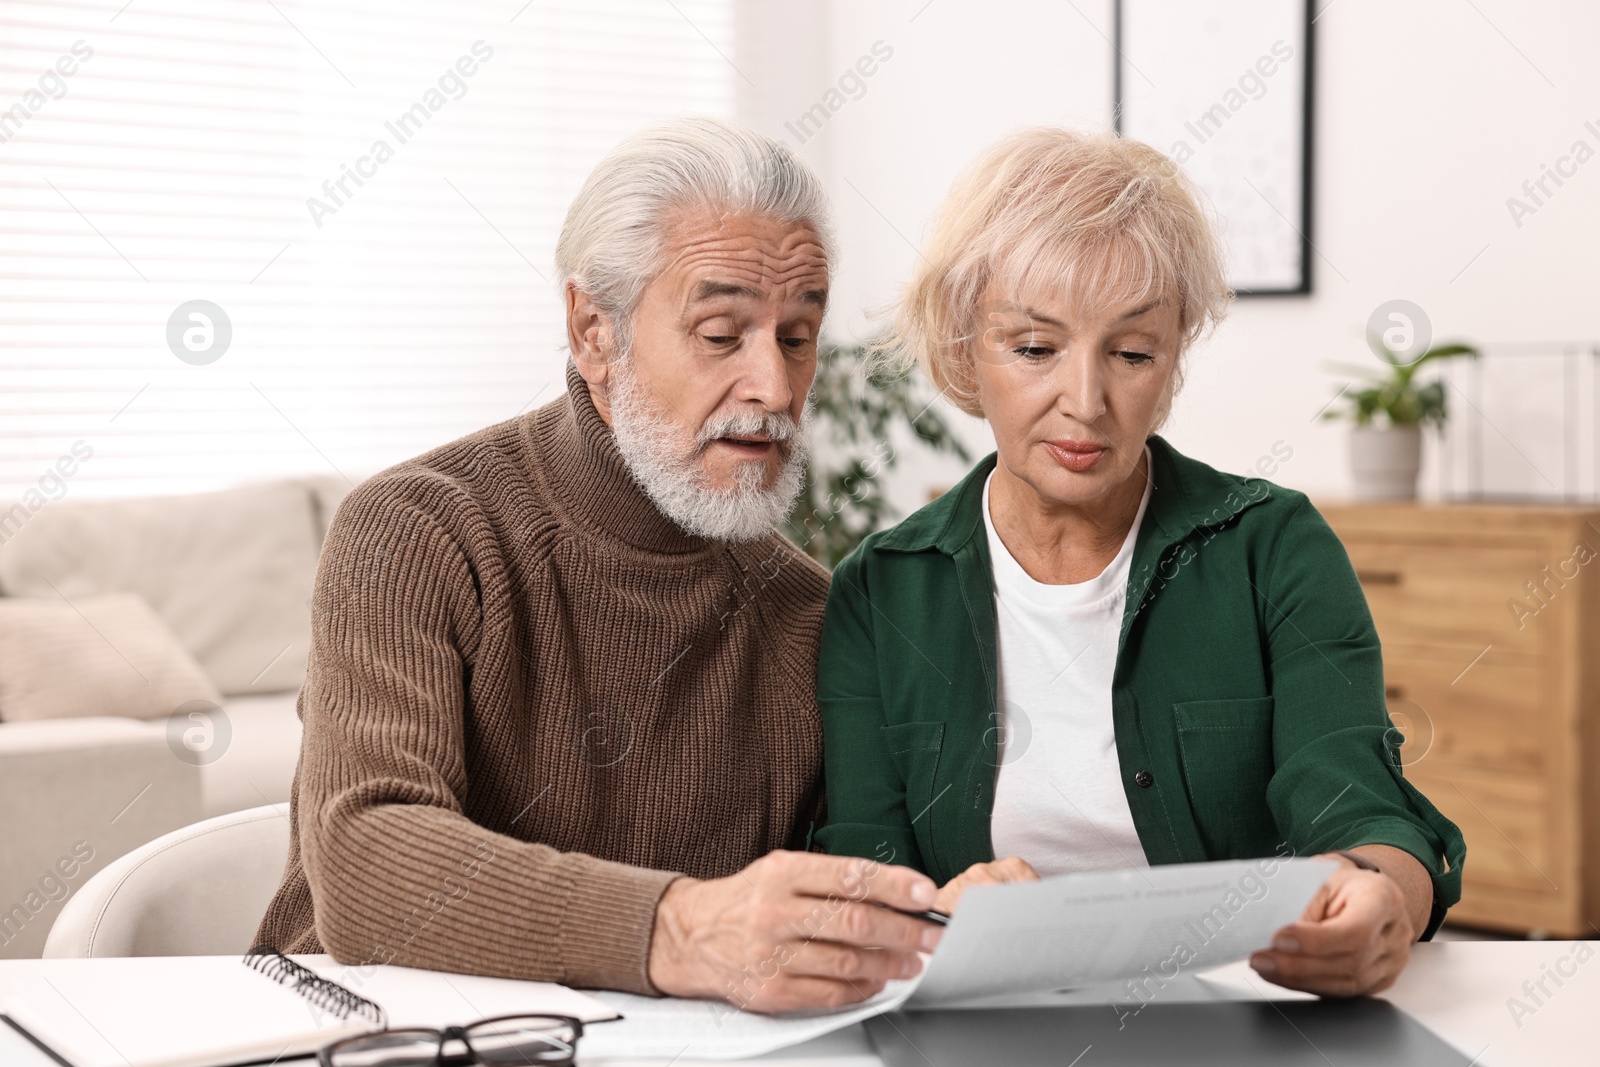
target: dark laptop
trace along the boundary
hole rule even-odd
[[[992,1064],[1013,1067],[1111,1067],[1140,1064],[1235,1067],[1253,1064],[1370,1067],[1470,1067],[1471,1060],[1386,1001],[1366,998],[1344,1001],[1227,1002],[1147,1004],[1136,1014],[1120,1014],[1106,1005],[899,1012],[866,1020],[867,1031],[886,1067],[973,1067]]]

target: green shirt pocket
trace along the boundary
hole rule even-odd
[[[1188,799],[1209,860],[1249,858],[1270,853],[1278,835],[1267,800],[1267,790],[1275,769],[1272,742],[1274,699],[1270,696],[1190,701],[1172,705]]]

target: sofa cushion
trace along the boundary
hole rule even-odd
[[[119,716],[142,720],[169,715],[186,702],[200,700],[215,704],[223,699],[202,669],[140,596],[125,593],[77,599],[0,597],[0,720],[9,723],[80,717]]]
[[[70,719],[0,725],[0,811],[7,815],[0,841],[0,906],[8,909],[0,926],[0,960],[38,957],[63,902],[109,862],[152,839],[200,820],[201,768],[174,757],[164,722],[105,718]]]
[[[15,596],[78,598],[120,591],[137,592],[156,610],[225,695],[293,690],[302,682],[309,643],[309,600],[320,541],[318,512],[306,485],[285,481],[190,495],[52,504],[38,512],[0,548],[0,591]]]
[[[319,546],[325,538],[337,508],[355,486],[342,475],[308,475],[300,479],[312,495],[314,511],[317,519]]]
[[[281,693],[262,696],[234,697],[223,703],[222,714],[227,719],[228,745],[201,767],[201,807],[204,818],[270,803],[287,802],[291,796],[301,736],[301,724],[297,710],[297,693]]]

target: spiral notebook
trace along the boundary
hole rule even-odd
[[[11,1023],[70,1067],[207,1067],[270,1062],[312,1052],[341,1038],[388,1027],[441,1027],[511,1013],[569,1015],[587,1023],[618,1018],[616,1010],[586,995],[555,984],[479,977],[392,966],[343,967],[330,961],[312,968],[264,947],[240,957],[189,957],[41,960],[38,976],[2,1007]]]

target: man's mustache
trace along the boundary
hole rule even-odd
[[[786,451],[801,430],[795,419],[787,413],[743,411],[714,415],[707,420],[696,437],[697,452],[702,452],[717,439],[733,436],[745,437],[758,436],[768,438]]]

